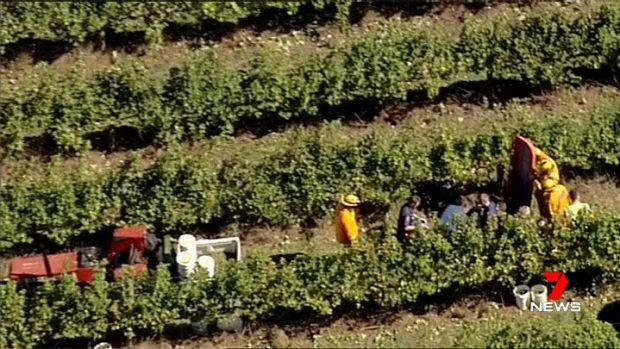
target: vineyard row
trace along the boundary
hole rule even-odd
[[[573,10],[554,8],[527,13],[508,11],[490,19],[470,18],[459,34],[452,33],[445,23],[435,22],[417,25],[396,21],[323,54],[307,54],[291,57],[268,47],[245,63],[232,63],[208,50],[194,53],[179,67],[171,68],[165,79],[155,79],[147,68],[137,62],[115,66],[91,77],[81,68],[67,76],[49,71],[40,73],[36,83],[23,86],[3,86],[3,97],[0,103],[0,144],[7,151],[19,153],[33,140],[52,140],[58,149],[69,152],[86,149],[92,145],[91,141],[126,126],[139,132],[134,138],[144,137],[146,143],[166,144],[184,140],[198,140],[222,134],[231,134],[249,125],[278,125],[320,118],[342,106],[372,101],[383,103],[406,99],[409,91],[421,91],[435,97],[440,88],[461,80],[481,76],[493,83],[511,81],[525,86],[542,88],[580,81],[577,74],[585,71],[614,72],[620,67],[620,3],[614,2],[600,8]]]
[[[551,226],[542,231],[534,219],[505,216],[492,220],[485,231],[476,229],[473,221],[460,223],[458,232],[451,233],[441,230],[421,230],[416,232],[416,238],[403,248],[392,238],[375,243],[366,242],[348,251],[325,255],[312,252],[289,263],[277,265],[261,253],[250,256],[245,262],[223,262],[218,265],[215,278],[211,281],[199,274],[183,282],[172,282],[168,270],[162,267],[152,276],[127,277],[113,283],[106,282],[101,275],[83,291],[69,276],[56,283],[50,281],[29,295],[16,289],[16,283],[0,284],[0,347],[15,348],[30,348],[60,339],[83,338],[96,339],[112,335],[128,338],[161,334],[168,327],[190,322],[207,322],[233,314],[251,320],[282,320],[315,318],[353,309],[399,309],[415,303],[427,296],[470,292],[477,289],[501,291],[523,282],[537,283],[542,281],[542,271],[561,270],[568,273],[573,286],[599,284],[619,280],[620,250],[620,216],[597,211],[593,217],[582,216],[567,226]],[[575,347],[579,342],[586,347],[617,347],[619,339],[611,326],[592,320],[583,335],[555,336],[555,341],[568,341]],[[514,341],[518,338],[501,336],[494,340]]]
[[[33,244],[65,245],[82,233],[92,233],[110,227],[131,224],[145,224],[153,231],[180,234],[202,225],[214,226],[233,223],[283,225],[302,224],[314,219],[321,219],[331,212],[338,194],[353,191],[378,212],[409,194],[413,184],[440,178],[448,178],[460,183],[482,185],[496,181],[497,165],[507,166],[513,135],[518,132],[526,136],[556,159],[564,174],[570,170],[611,172],[619,170],[620,157],[620,106],[617,99],[591,106],[587,114],[557,114],[524,116],[520,125],[496,127],[466,135],[448,130],[429,136],[412,136],[423,129],[399,133],[389,129],[344,142],[325,129],[300,131],[269,149],[257,150],[260,156],[243,156],[245,152],[219,161],[211,155],[194,154],[172,147],[149,166],[142,162],[138,151],[120,167],[97,167],[86,161],[69,171],[63,164],[54,163],[34,180],[26,170],[16,171],[0,186],[0,248],[4,251],[22,246],[31,251]]]
[[[282,2],[272,1],[248,2],[193,2],[155,3],[146,2],[136,3],[114,2],[91,3],[81,2],[54,4],[40,3],[0,2],[0,11],[3,15],[3,24],[0,30],[0,50],[10,44],[15,44],[25,40],[31,40],[80,44],[89,39],[101,38],[106,33],[143,35],[147,43],[155,44],[161,42],[165,28],[172,26],[198,29],[210,22],[233,24],[245,19],[259,17],[266,12],[282,11],[294,18],[301,18],[313,12],[320,17],[330,17],[334,15],[341,19],[347,19],[353,0],[308,0]],[[402,9],[414,7],[430,7],[434,5],[450,4],[450,1],[427,1],[409,5]],[[490,4],[490,0],[472,0],[469,4]],[[371,1],[355,1],[358,3]]]

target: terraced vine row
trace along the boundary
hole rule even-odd
[[[4,250],[39,243],[63,245],[80,234],[97,231],[106,227],[140,223],[160,232],[181,233],[202,224],[220,225],[232,222],[254,224],[289,225],[323,217],[333,209],[334,200],[342,192],[356,192],[375,209],[383,208],[407,195],[414,183],[435,178],[449,178],[458,182],[483,184],[495,181],[495,170],[498,165],[506,165],[513,134],[518,132],[532,138],[535,143],[550,153],[565,170],[576,169],[583,171],[614,171],[620,164],[620,109],[617,99],[590,108],[588,115],[554,114],[525,117],[517,128],[500,127],[470,135],[447,132],[427,137],[412,137],[405,133],[377,132],[346,143],[334,138],[328,129],[316,132],[302,131],[252,161],[240,154],[216,163],[214,158],[170,149],[152,165],[146,166],[137,159],[127,161],[123,166],[102,170],[87,162],[69,171],[65,167],[52,165],[35,180],[27,173],[14,172],[0,188],[0,247]]]
[[[170,26],[199,27],[209,21],[223,23],[236,23],[244,19],[259,16],[268,10],[280,9],[293,16],[302,14],[310,8],[324,13],[330,5],[338,18],[346,19],[353,0],[308,0],[279,2],[273,1],[239,2],[197,2],[151,3],[147,2],[137,3],[110,2],[94,3],[77,2],[56,4],[40,3],[8,2],[0,2],[0,10],[3,14],[3,24],[0,30],[0,51],[8,44],[14,44],[27,39],[54,42],[66,42],[78,44],[90,39],[99,37],[107,32],[120,34],[139,33],[145,36],[147,42],[156,43],[161,42],[164,29]],[[421,6],[438,5],[449,2],[432,0],[415,4]],[[490,4],[489,0],[472,0],[469,4]]]
[[[437,22],[415,26],[396,22],[334,50],[327,55],[304,55],[294,58],[267,50],[242,67],[236,67],[210,52],[197,53],[179,68],[173,68],[165,81],[149,79],[148,69],[138,63],[110,69],[93,77],[86,77],[83,70],[68,76],[43,74],[35,85],[11,87],[5,85],[0,105],[0,143],[6,151],[18,153],[33,139],[50,138],[64,151],[71,152],[88,148],[92,136],[123,126],[133,127],[159,145],[182,140],[197,140],[217,135],[233,133],[248,124],[257,123],[274,125],[323,117],[325,111],[349,102],[376,101],[383,103],[405,99],[409,91],[425,91],[433,97],[441,87],[464,78],[483,74],[490,81],[516,81],[529,86],[549,87],[579,81],[576,72],[585,70],[616,71],[620,66],[620,5],[614,2],[595,9],[585,7],[578,11],[559,8],[550,8],[529,13],[506,12],[491,19],[480,20],[474,17],[468,21],[458,37],[453,36],[445,25]]]
[[[346,252],[324,255],[311,253],[288,264],[278,266],[263,255],[250,256],[246,262],[218,264],[215,280],[209,281],[200,274],[187,281],[176,283],[170,280],[168,269],[161,269],[153,276],[129,277],[114,283],[107,283],[100,274],[92,285],[82,290],[69,276],[58,283],[50,282],[37,289],[30,295],[17,290],[14,283],[0,285],[0,347],[29,348],[47,343],[52,339],[99,338],[113,334],[131,339],[139,335],[161,334],[165,329],[185,322],[208,321],[234,314],[255,320],[302,319],[314,316],[327,316],[339,311],[354,309],[399,309],[416,302],[425,296],[437,295],[444,291],[465,292],[490,287],[512,287],[516,282],[539,281],[544,270],[562,270],[570,274],[588,271],[579,277],[570,276],[574,286],[579,281],[587,285],[619,279],[620,254],[609,252],[620,250],[620,216],[616,213],[597,212],[592,218],[584,216],[567,226],[553,226],[541,231],[535,220],[504,216],[498,220],[494,218],[486,231],[476,230],[474,222],[463,222],[458,233],[449,234],[441,230],[429,231],[421,230],[403,250],[393,238],[376,244],[363,244]],[[570,344],[619,343],[612,326],[592,320],[587,328],[592,331]],[[490,340],[494,331],[488,331],[486,337],[468,339]],[[503,343],[518,340],[499,336]],[[567,338],[553,337],[559,343]]]
[[[259,15],[266,9],[283,9],[295,14],[303,3],[309,3],[319,10],[324,8],[326,1],[320,0],[310,1],[272,2],[218,2],[130,3],[116,2],[88,3],[80,2],[55,4],[37,3],[3,2],[0,6],[0,10],[4,14],[2,30],[0,32],[0,47],[26,39],[67,42],[77,44],[98,37],[107,31],[120,34],[133,33],[143,33],[149,43],[157,43],[161,41],[164,28],[170,25],[200,26],[202,22],[210,20],[224,23],[229,22],[235,23],[241,19]]]

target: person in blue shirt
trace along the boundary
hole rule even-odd
[[[473,208],[473,202],[466,197],[461,197],[459,205],[454,204],[447,207],[442,214],[440,218],[441,222],[446,225],[449,231],[454,232],[456,229],[456,225],[454,221],[455,217],[460,214],[464,215],[468,215]]]

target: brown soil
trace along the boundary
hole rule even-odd
[[[582,195],[582,201],[588,203],[601,207],[620,209],[620,183],[618,178],[614,178],[608,175],[592,179],[575,178],[567,181],[567,186],[570,188],[577,189]]]

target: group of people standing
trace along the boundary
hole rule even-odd
[[[569,191],[565,185],[561,184],[559,170],[555,161],[541,150],[532,146],[532,154],[535,158],[535,166],[532,170],[530,180],[532,181],[542,217],[549,220],[557,216],[561,216],[569,218],[578,215],[580,211],[590,209],[588,204],[581,202],[580,193],[575,190]],[[489,217],[499,214],[499,205],[486,193],[481,193],[475,198],[468,196],[462,196],[459,203],[454,203],[444,208],[439,220],[446,226],[449,231],[454,231],[456,227],[454,218],[459,215],[469,215],[478,214],[478,228],[486,227]],[[336,211],[336,236],[338,242],[348,246],[359,237],[360,230],[357,220],[357,209],[361,200],[355,195],[351,194],[340,198]],[[428,227],[428,220],[419,209],[422,203],[422,199],[415,195],[408,198],[407,202],[402,206],[399,214],[397,236],[400,241],[404,241],[410,238],[416,227]],[[530,213],[529,206],[523,206],[518,213],[525,216]]]
[[[474,214],[478,214],[478,227],[481,228],[486,225],[489,217],[499,213],[499,207],[497,203],[491,199],[490,195],[486,193],[480,193],[477,198],[470,196],[464,196],[460,198],[460,203],[448,205],[443,211],[440,217],[440,222],[446,225],[449,231],[456,231],[455,218],[459,215],[463,215],[470,216]],[[421,204],[421,200],[419,196],[411,196],[401,208],[399,218],[397,233],[398,240],[402,242],[410,238],[412,233],[416,227],[428,227],[427,219],[424,216],[418,209]]]
[[[469,216],[476,214],[478,218],[477,224],[478,228],[483,228],[487,224],[489,217],[497,215],[500,211],[499,204],[486,193],[480,193],[477,197],[467,196],[461,196],[459,204],[448,205],[443,211],[440,217],[440,222],[445,225],[448,231],[456,231],[455,218],[460,215]],[[349,247],[360,235],[360,228],[358,224],[358,208],[361,201],[356,195],[351,194],[341,198],[338,203],[336,211],[336,238],[338,242]],[[428,228],[428,220],[420,209],[423,200],[417,195],[412,195],[401,207],[398,219],[397,238],[401,242],[409,240],[417,227]],[[568,217],[575,217],[583,210],[590,211],[590,205],[582,202],[580,193],[576,190],[570,190],[569,195],[570,204],[565,207],[564,215]],[[529,207],[523,207],[519,214],[526,215],[530,214]]]
[[[360,203],[360,199],[355,195],[351,194],[340,198],[336,210],[336,223],[335,221],[336,238],[338,242],[344,245],[349,245],[359,237],[360,229],[357,220],[357,209]],[[489,216],[497,214],[499,210],[497,204],[491,200],[488,194],[483,193],[479,195],[479,200],[475,203],[468,198],[462,197],[460,205],[451,205],[446,208],[441,216],[441,221],[447,225],[449,230],[454,230],[454,217],[459,214],[465,214],[469,215],[475,212],[479,214],[481,226],[485,225]],[[397,237],[401,242],[411,237],[411,235],[417,227],[428,227],[428,220],[419,209],[423,201],[419,196],[415,195],[408,198],[406,203],[401,207],[398,220]]]

